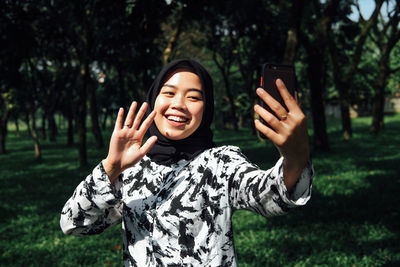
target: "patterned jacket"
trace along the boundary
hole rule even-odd
[[[111,184],[103,168],[101,163],[78,186],[63,208],[60,224],[65,234],[82,235],[97,234],[122,221],[124,250],[124,266],[237,266],[233,240],[232,215],[235,210],[242,209],[251,210],[267,217],[282,214],[295,207],[306,204],[311,195],[313,172],[311,164],[306,167],[290,196],[283,182],[282,157],[274,167],[266,171],[261,170],[244,156],[238,147],[230,146],[223,146],[206,150],[191,161],[182,160],[170,166],[159,165],[153,162],[146,156],[134,166],[123,172],[116,183]]]

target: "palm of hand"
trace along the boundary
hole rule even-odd
[[[154,110],[143,122],[141,122],[147,108],[146,102],[142,105],[136,116],[134,116],[137,103],[133,102],[127,115],[124,124],[122,124],[123,118],[123,108],[119,110],[113,133],[110,141],[109,152],[107,157],[103,163],[104,168],[109,176],[111,181],[114,181],[121,172],[137,163],[150,149],[154,144],[157,139],[155,136],[150,137],[142,146],[143,137],[154,119],[155,114]]]
[[[110,159],[114,162],[120,162],[121,164],[120,168],[125,170],[124,166],[125,167],[133,165],[139,161],[141,157],[141,153],[140,150],[143,138],[136,131],[131,129],[126,127],[120,130],[114,131],[112,137],[111,136],[109,155]]]

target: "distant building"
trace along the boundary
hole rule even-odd
[[[396,97],[392,97],[388,98],[385,99],[385,104],[384,109],[385,113],[400,113],[400,96]]]
[[[385,99],[384,112],[385,113],[400,113],[400,96],[390,96]],[[360,116],[367,116],[371,115],[371,104],[369,104],[361,107],[357,105],[354,105],[350,107],[350,117],[354,118]],[[325,114],[327,118],[339,118],[341,117],[341,113],[339,103],[335,102],[330,102],[325,105]]]

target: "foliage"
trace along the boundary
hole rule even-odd
[[[306,2],[253,0],[241,1],[136,0],[132,1],[120,0],[111,1],[99,0],[71,1],[66,2],[37,0],[25,1],[2,1],[0,5],[3,11],[0,17],[0,92],[9,94],[14,89],[12,100],[13,110],[5,117],[17,120],[26,117],[28,105],[33,106],[36,117],[48,117],[41,126],[43,135],[46,130],[56,132],[54,121],[55,114],[63,114],[74,126],[83,115],[76,110],[83,110],[84,94],[80,95],[86,89],[97,97],[89,97],[91,115],[95,111],[105,118],[119,106],[127,107],[132,100],[145,101],[147,89],[165,61],[183,57],[190,57],[198,60],[209,69],[216,86],[216,112],[222,115],[220,124],[235,123],[229,120],[235,116],[246,128],[252,125],[252,104],[256,98],[254,92],[258,84],[260,64],[269,61],[281,62],[284,55],[288,32],[298,18],[299,36],[304,35],[312,42],[318,39],[318,18],[328,12],[333,14],[331,32],[338,52],[337,59],[343,70],[347,69],[362,28],[364,20],[354,21],[348,18],[354,7],[362,1],[336,0]],[[339,93],[333,82],[332,65],[322,43],[310,51],[320,50],[321,66],[315,67],[320,71],[318,75],[307,74],[307,69],[314,64],[308,55],[303,38],[298,38],[295,62],[299,82],[300,100],[307,111],[318,102],[327,102],[338,99]],[[347,86],[349,102],[364,107],[369,113],[374,90],[372,81],[376,80],[378,52],[369,38],[363,50],[362,58],[351,86]],[[386,91],[395,93],[399,86],[399,71],[391,74]],[[315,86],[321,93],[321,100],[311,101],[313,95],[311,85],[314,80],[321,80],[321,86]],[[390,65],[392,69],[398,69],[398,43],[391,55]],[[88,80],[81,78],[85,72],[90,72]],[[302,7],[295,15],[291,13],[295,7]],[[98,79],[100,74],[105,77],[103,84]],[[247,99],[250,103],[244,103],[239,99]],[[8,111],[0,101],[1,109]],[[313,126],[324,128],[318,122]],[[329,6],[335,6],[336,10],[329,10]],[[96,119],[91,117],[91,123],[96,123]]]
[[[340,123],[335,120],[328,121],[328,128],[331,139],[331,153],[314,152],[313,162],[316,173],[313,188],[313,197],[307,206],[292,211],[285,216],[266,219],[249,211],[239,211],[234,214],[234,238],[240,266],[397,266],[400,262],[400,216],[397,206],[400,200],[400,171],[399,167],[400,153],[398,149],[400,142],[400,115],[387,117],[386,128],[378,137],[369,134],[370,117],[353,119],[355,132],[353,140],[343,141],[340,132]],[[77,185],[91,170],[78,168],[76,149],[65,147],[65,135],[60,136],[55,143],[43,142],[43,159],[39,163],[33,159],[30,139],[26,132],[19,138],[12,129],[9,135],[9,155],[0,155],[0,178],[2,186],[0,190],[0,231],[2,238],[0,245],[0,266],[78,266],[122,266],[122,242],[120,225],[97,236],[77,237],[63,235],[59,227],[59,218],[62,207]],[[279,156],[272,144],[260,142],[246,128],[237,133],[226,131],[216,131],[216,144],[231,144],[240,146],[248,157],[262,168],[269,168]],[[95,149],[94,139],[88,139],[90,165],[94,167],[105,155],[106,149]],[[112,130],[108,130],[104,137],[109,138]]]

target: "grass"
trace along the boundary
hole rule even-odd
[[[400,266],[400,219],[398,206],[400,199],[400,114],[386,117],[386,127],[382,134],[375,136],[369,134],[370,117],[353,119],[354,137],[348,141],[341,139],[339,121],[328,121],[330,143],[332,148],[330,152],[313,152],[313,161],[316,172],[311,200],[307,206],[294,210],[285,216],[266,219],[256,214],[245,211],[236,212],[233,219],[235,244],[240,266]],[[96,149],[90,134],[88,152],[90,167],[82,169],[78,167],[76,148],[65,147],[66,139],[60,135],[56,143],[42,142],[43,160],[39,162],[34,159],[32,142],[24,133],[19,138],[12,131],[7,140],[8,155],[0,155],[0,238],[0,266],[122,266],[122,242],[120,225],[112,228],[97,236],[85,237],[64,236],[59,227],[59,215],[62,207],[77,185],[106,154],[106,149]],[[238,145],[251,160],[263,168],[270,168],[278,156],[272,144],[259,142],[248,130],[242,130],[238,133],[228,132],[216,132],[215,139],[217,143]],[[109,131],[105,136],[105,140],[109,139]]]

